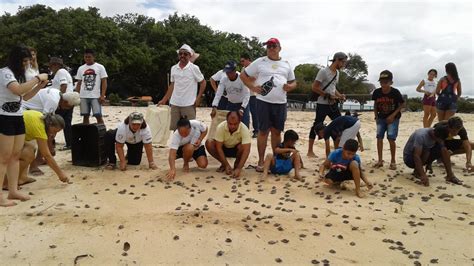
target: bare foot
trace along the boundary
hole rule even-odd
[[[189,169],[189,163],[184,163],[183,166],[183,171],[185,172],[189,172],[190,167]]]
[[[366,195],[362,192],[361,191],[357,191],[356,193],[357,197],[361,198],[365,198]]]
[[[316,158],[317,157],[315,153],[313,152],[308,152],[307,155],[307,157],[314,158]]]
[[[30,200],[30,197],[21,193],[20,194],[17,190],[17,192],[10,192],[8,196],[8,199],[12,200],[16,200],[25,201]]]
[[[225,171],[225,167],[226,166],[222,165],[215,171],[220,173]]]
[[[15,202],[7,200],[1,199],[0,200],[0,207],[11,207],[17,205]]]
[[[31,169],[29,170],[29,174],[33,175],[34,176],[38,176],[45,175],[43,174],[45,173],[38,168],[34,168],[36,169]]]
[[[389,169],[392,170],[396,170],[397,168],[396,164],[397,163],[394,162],[390,163]]]

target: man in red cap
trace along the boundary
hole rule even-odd
[[[276,38],[271,38],[263,44],[266,45],[267,56],[261,57],[250,64],[241,74],[241,79],[249,89],[257,94],[257,111],[259,124],[257,141],[259,160],[256,170],[260,172],[263,171],[263,167],[265,156],[265,151],[269,134],[271,131],[271,138],[272,150],[281,143],[281,133],[284,129],[287,113],[287,92],[294,90],[296,87],[296,81],[293,69],[287,60],[282,60],[279,54],[281,50],[280,41]]]

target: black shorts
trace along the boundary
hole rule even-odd
[[[464,141],[460,139],[450,139],[445,141],[445,147],[449,150],[454,152],[455,151],[461,149]]]
[[[331,170],[326,174],[325,178],[332,180],[334,182],[342,182],[348,180],[353,180],[352,173],[348,170],[343,171],[339,172],[335,170]]]
[[[331,105],[321,104],[317,104],[316,109],[316,114],[315,119],[309,134],[309,138],[312,139],[316,139],[317,133],[316,131],[315,133],[315,126],[319,123],[323,123],[325,120],[326,116],[329,116],[331,120],[333,120],[340,116],[341,116],[341,114],[338,108],[337,104]]]
[[[287,116],[287,104],[274,104],[265,102],[257,99],[257,113],[259,124],[259,131],[267,131],[271,128],[274,128],[280,131],[284,131],[284,127]]]
[[[10,116],[0,115],[0,134],[2,134],[8,136],[12,136],[21,135],[25,134],[25,126],[23,118],[23,116]]]
[[[198,149],[193,152],[192,158],[195,160],[201,156],[207,156],[204,145],[201,145]],[[177,159],[182,158],[183,158],[183,146],[180,146],[177,151]]]
[[[237,145],[236,147],[230,148],[223,147],[223,150],[225,157],[230,158],[236,158],[237,156],[237,151],[238,153]]]

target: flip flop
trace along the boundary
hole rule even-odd
[[[40,176],[44,175],[44,172],[39,169],[38,169],[31,171],[28,173],[34,176]]]
[[[263,172],[264,171],[263,166],[256,166],[255,169],[257,172]]]
[[[109,163],[109,165],[108,163],[105,167],[106,170],[115,170],[116,169],[116,165],[114,164]]]
[[[245,168],[248,169],[256,169],[256,166],[252,165],[249,165]]]
[[[454,184],[458,185],[462,185],[463,183],[463,181],[462,181],[456,177],[454,176],[450,179],[446,179],[446,181],[447,181]]]

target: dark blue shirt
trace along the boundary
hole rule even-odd
[[[331,137],[334,140],[341,136],[343,131],[348,128],[352,127],[358,120],[358,118],[351,116],[340,116],[333,120],[324,130],[324,139],[327,140]]]

